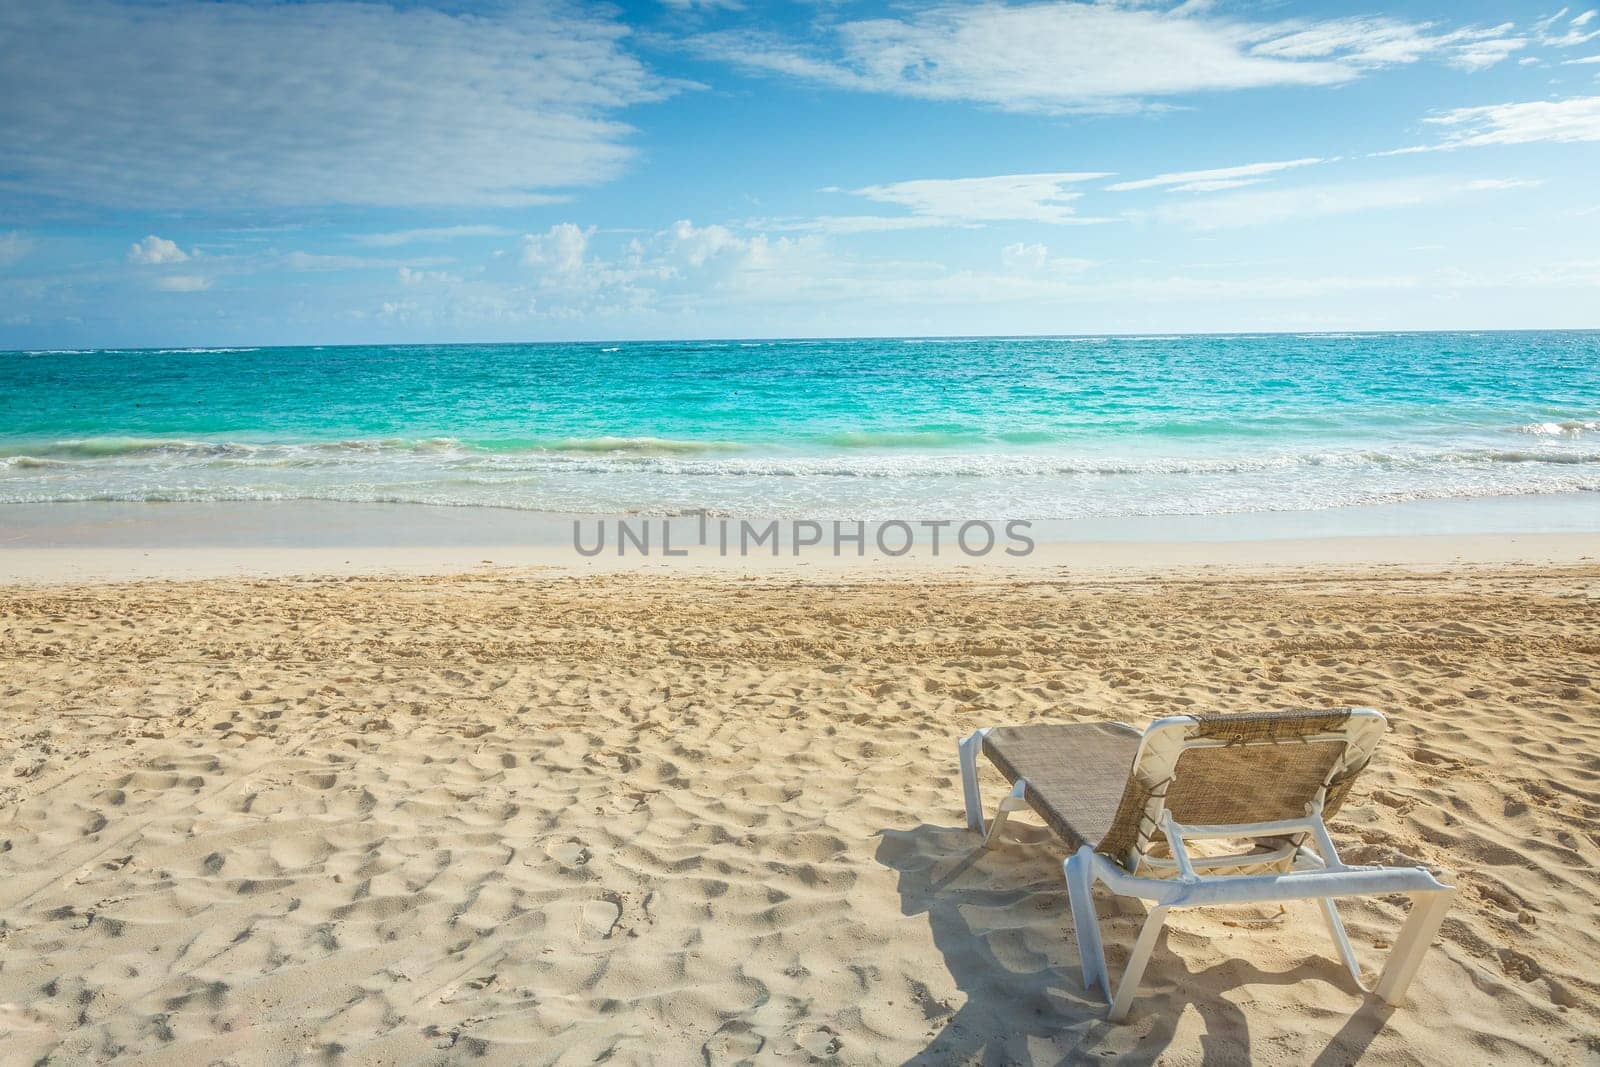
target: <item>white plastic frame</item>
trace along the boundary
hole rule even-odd
[[[1115,1022],[1125,1020],[1169,910],[1175,908],[1317,899],[1341,960],[1359,989],[1398,1005],[1443,920],[1455,891],[1424,868],[1344,864],[1321,816],[1325,787],[1308,804],[1304,818],[1211,826],[1180,825],[1162,807],[1159,821],[1173,857],[1170,861],[1140,853],[1133,858],[1136,870],[1151,869],[1156,877],[1136,875],[1085,845],[1063,863],[1085,988],[1098,988],[1110,1005],[1109,1019]],[[1411,908],[1376,984],[1369,987],[1361,978],[1359,964],[1335,905],[1339,897],[1404,894],[1412,898]],[[1111,892],[1152,903],[1121,980],[1113,992],[1093,900],[1094,882],[1103,883]],[[993,847],[1008,814],[1025,806],[1026,781],[1020,777],[985,828],[977,776],[977,758],[989,727],[961,739],[958,747],[968,828],[984,833],[984,847]],[[1191,857],[1186,842],[1201,839],[1280,839],[1293,837],[1267,850],[1213,857]],[[1373,709],[1354,709],[1348,739],[1363,746],[1360,759],[1369,756],[1386,721]],[[1155,721],[1144,733],[1134,767],[1139,768],[1153,737],[1171,741],[1174,731],[1194,725],[1197,720],[1180,715]],[[1186,738],[1178,744],[1179,752],[1157,755],[1170,770],[1182,748],[1216,744],[1215,740]],[[1222,874],[1229,868],[1287,867],[1265,874]],[[1297,846],[1291,840],[1310,839]]]

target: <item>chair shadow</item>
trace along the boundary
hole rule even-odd
[[[1241,959],[1210,968],[1188,971],[1162,935],[1128,1023],[1109,1024],[1103,998],[1084,989],[1058,856],[1052,851],[1020,845],[985,850],[966,828],[923,824],[909,830],[879,830],[878,863],[897,872],[902,915],[927,915],[934,941],[966,1003],[945,1018],[924,1049],[905,1062],[912,1065],[1073,1063],[1112,1055],[1118,1064],[1152,1065],[1169,1049],[1182,1008],[1192,1004],[1204,1021],[1201,1049],[1178,1050],[1209,1063],[1245,1063],[1251,1059],[1247,1016],[1217,993],[1246,984],[1291,984],[1314,979],[1333,985],[1343,973],[1336,962],[1310,960],[1286,972],[1263,972]],[[1371,1001],[1358,1011],[1314,1060],[1315,1067],[1357,1062],[1383,1027],[1390,1011]],[[1106,914],[1128,917],[1133,928],[1142,920],[1142,904],[1098,894],[1103,929],[1109,934]],[[1045,953],[1019,945],[1019,935],[1034,919],[1050,930]],[[1115,979],[1131,945],[1132,936],[1107,936],[1108,961]],[[987,911],[1005,922],[990,927],[971,920]],[[940,1011],[928,1007],[929,1024],[939,1021]],[[998,944],[1010,961],[995,953]]]

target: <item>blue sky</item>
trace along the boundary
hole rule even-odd
[[[677,0],[610,6],[538,2],[254,3],[189,0],[42,0],[0,8],[0,348],[918,334],[1600,327],[1600,15],[1586,6],[1484,4],[986,3],[907,4]]]

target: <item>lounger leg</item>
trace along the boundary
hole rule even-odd
[[[1027,784],[1025,779],[1018,779],[1009,794],[1001,800],[994,818],[990,822],[985,833],[984,842],[985,848],[991,848],[998,843],[998,834],[1005,824],[1010,812],[1021,809],[1026,806],[1025,796]]]
[[[1377,996],[1391,1005],[1399,1004],[1444,919],[1454,893],[1453,889],[1414,894],[1411,910],[1391,952],[1375,991]]]
[[[1096,910],[1092,895],[1093,875],[1092,870],[1093,852],[1086,846],[1064,862],[1064,873],[1068,888],[1070,907],[1080,959],[1085,990],[1098,989],[1108,1003],[1112,1000]]]
[[[964,738],[958,744],[958,749],[967,824],[969,830],[981,832],[984,828],[977,772],[977,755],[981,748],[985,730],[978,730]]]
[[[1125,972],[1120,982],[1109,1015],[1109,1021],[1120,1022],[1126,1018],[1144,971],[1163,927],[1168,908],[1158,905],[1151,909],[1134,948]]]
[[[1372,993],[1373,989],[1363,982],[1360,972],[1360,966],[1354,955],[1354,951],[1337,910],[1335,898],[1323,897],[1319,902],[1335,945],[1346,968],[1351,975],[1357,987],[1364,993]]]

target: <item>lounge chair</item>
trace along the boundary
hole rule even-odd
[[[1009,813],[1030,806],[1075,852],[1063,863],[1086,989],[1100,988],[1113,1022],[1124,1019],[1170,908],[1317,899],[1344,964],[1360,989],[1397,1005],[1440,926],[1455,890],[1423,868],[1347,865],[1341,861],[1323,819],[1337,812],[1380,740],[1387,720],[1371,708],[1162,717],[1141,732],[1118,723],[982,728],[958,743],[967,822],[992,848]],[[1335,905],[1336,897],[1405,894],[1413,898],[1410,912],[1375,987],[1366,985]],[[1153,904],[1114,995],[1107,969],[1091,890],[1097,880],[1115,894],[1139,898]],[[982,750],[1014,786],[985,828],[977,777],[977,755]],[[1253,840],[1250,851],[1211,856],[1191,855],[1188,843],[1206,839]]]

